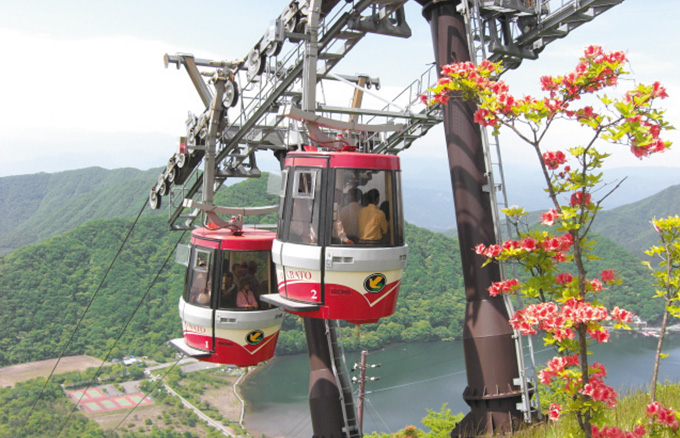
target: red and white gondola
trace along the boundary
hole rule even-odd
[[[278,283],[278,293],[262,296],[263,300],[281,307],[288,312],[307,317],[344,320],[357,324],[371,323],[394,312],[403,271],[407,262],[407,246],[404,241],[399,158],[395,156],[343,151],[290,152],[285,159],[277,238],[273,242],[272,252]]]
[[[255,365],[273,357],[283,317],[283,311],[262,301],[259,296],[269,293],[275,281],[275,276],[271,256],[272,243],[277,233],[268,230],[247,228],[235,232],[227,228],[212,229],[201,227],[192,231],[186,262],[187,268],[184,292],[179,301],[179,312],[183,328],[183,338],[173,339],[170,344],[185,354],[205,361],[246,367]]]

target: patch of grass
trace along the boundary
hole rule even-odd
[[[645,410],[650,401],[650,396],[648,391],[640,389],[626,394],[620,394],[618,405],[607,413],[607,425],[614,426],[626,431],[632,431],[638,421],[642,420],[646,424]],[[557,423],[549,421],[545,423],[529,426],[513,434],[513,438],[559,438],[570,436],[576,425],[574,420],[562,418]],[[667,407],[676,409],[680,408],[680,383],[668,383],[657,386],[657,401]]]

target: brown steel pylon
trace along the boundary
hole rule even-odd
[[[512,329],[508,322],[508,315],[501,297],[491,297],[487,290],[491,283],[500,280],[499,267],[493,263],[482,268],[484,259],[472,250],[479,243],[487,245],[496,243],[490,197],[482,188],[487,182],[484,155],[480,129],[473,121],[475,105],[452,98],[443,108],[445,134],[449,161],[466,296],[466,310],[463,337],[467,382],[463,397],[471,409],[462,422],[452,431],[451,436],[476,436],[489,433],[513,430],[522,420],[522,414],[516,407],[521,401],[521,390],[513,382],[519,375]],[[423,5],[423,15],[431,25],[437,68],[450,63],[470,61],[465,23],[461,14],[456,11],[458,0],[434,1],[417,0]]]

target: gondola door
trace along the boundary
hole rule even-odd
[[[184,304],[181,310],[181,316],[183,323],[184,338],[188,346],[210,353],[214,351],[214,320],[215,312],[213,302],[215,298],[212,293],[215,275],[215,249],[198,246],[192,246],[186,280],[184,296]]]
[[[279,294],[287,299],[313,306],[323,306],[323,266],[325,237],[327,232],[325,228],[328,200],[328,194],[321,188],[326,186],[327,170],[329,159],[323,156],[300,156],[287,161],[285,192],[282,207],[281,221],[279,225],[279,238],[275,240],[272,254],[277,268],[278,290]]]

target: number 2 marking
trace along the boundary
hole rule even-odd
[[[317,291],[313,289],[314,290],[311,290],[312,295],[311,299],[314,300],[318,299],[317,298]]]

